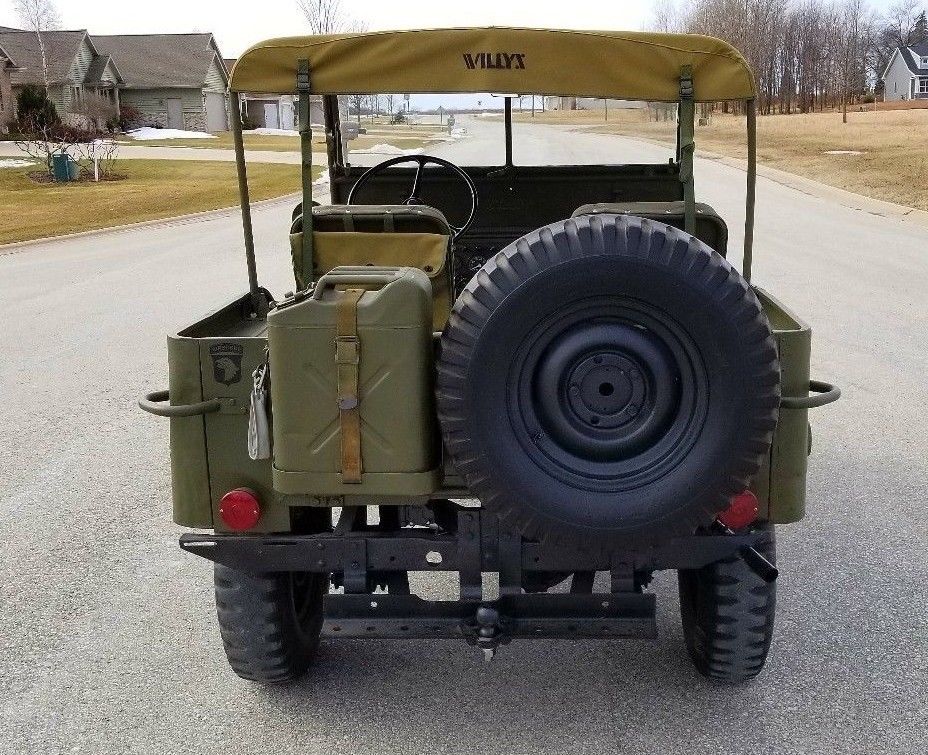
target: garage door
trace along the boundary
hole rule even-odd
[[[205,101],[206,109],[206,122],[207,130],[211,132],[226,131],[229,129],[228,120],[226,113],[226,106],[225,97],[222,93],[207,92]]]

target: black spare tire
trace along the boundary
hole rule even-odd
[[[557,222],[524,236],[490,259],[460,293],[441,339],[437,384],[438,406],[445,444],[459,473],[485,506],[526,536],[566,542],[621,546],[659,541],[710,523],[732,496],[746,487],[768,451],[779,405],[779,365],[769,325],[754,291],[726,260],[694,237],[661,223],[623,215],[593,215]]]

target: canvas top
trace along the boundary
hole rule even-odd
[[[311,92],[320,94],[417,93],[464,93],[485,92],[562,95],[675,102],[679,97],[679,81],[683,65],[692,67],[695,98],[699,101],[751,99],[755,96],[754,78],[743,56],[727,42],[701,35],[488,27],[359,33],[277,38],[256,44],[238,58],[231,77],[232,91],[263,93],[294,93],[300,59],[309,61]]]

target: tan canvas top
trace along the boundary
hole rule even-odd
[[[744,99],[755,97],[753,77],[741,53],[725,42],[707,36],[657,33],[550,30],[494,27],[363,33],[279,38],[257,44],[240,56],[232,72],[231,87],[234,91],[262,93],[295,93],[298,63],[302,58],[309,61],[312,93],[324,94],[381,93],[459,93],[486,92],[567,95],[665,101],[678,100],[681,66],[692,65],[696,100],[705,101]]]

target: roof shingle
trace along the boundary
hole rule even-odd
[[[116,35],[94,35],[92,39],[99,52],[113,58],[127,87],[139,89],[168,88],[203,88],[210,65],[217,56],[212,35],[208,33],[186,34]]]
[[[41,51],[37,35],[32,31],[9,30],[0,29],[0,45],[17,64],[21,70],[11,71],[11,80],[14,85],[34,84],[43,83]],[[42,32],[42,39],[45,47],[48,66],[49,80],[53,83],[61,83],[66,81],[82,40],[87,36],[86,30],[61,31],[55,30]]]

